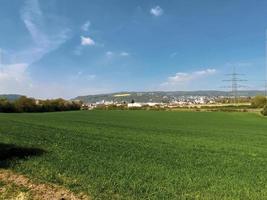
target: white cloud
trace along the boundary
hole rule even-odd
[[[76,74],[72,75],[68,78],[70,78],[70,81],[79,81],[77,80],[81,81],[85,81],[83,80],[87,81],[91,81],[95,79],[96,77],[96,75],[94,74],[87,74],[82,71],[77,72]]]
[[[90,25],[91,27],[91,22],[89,20],[85,22],[81,27],[82,30],[86,32],[89,31]]]
[[[113,56],[115,54],[111,51],[108,51],[105,53],[106,57],[110,57],[109,58]]]
[[[103,84],[93,81],[96,79],[96,75],[92,74],[87,74],[83,72],[78,72],[73,76],[69,79],[65,79],[63,83],[52,82],[46,83],[34,82],[31,77],[27,70],[28,68],[26,64],[18,64],[20,63],[8,66],[4,66],[6,70],[4,72],[0,70],[0,89],[1,93],[8,94],[21,94],[37,98],[45,99],[48,98],[59,98],[57,97],[66,98],[72,98],[79,95],[99,93],[107,92],[111,90],[110,85]],[[88,86],[88,81],[91,81]]]
[[[186,84],[194,80],[198,79],[215,74],[217,72],[216,69],[204,69],[206,70],[196,71],[195,71],[191,73],[187,73],[179,72],[177,73],[173,76],[168,77],[167,81],[161,84],[161,86],[165,87],[172,86],[177,86],[181,85]]]
[[[25,75],[26,70],[28,66],[26,63],[16,63],[18,64],[6,65],[1,66],[0,71],[0,81],[14,80],[15,81],[20,82],[24,80],[26,76]]]
[[[26,94],[32,88],[33,84],[30,76],[28,72],[27,73],[28,64],[24,63],[15,63],[17,64],[6,65],[2,65],[0,69],[0,89],[1,93],[11,93]]]
[[[89,37],[87,37],[81,36],[81,45],[84,46],[94,46],[95,45],[95,41]]]
[[[101,93],[110,91],[115,89],[109,84],[104,83],[104,81],[100,82],[92,81],[96,79],[96,75],[92,74],[88,74],[81,72],[77,72],[77,76],[81,78],[85,84],[82,85],[80,79],[76,79],[76,81],[66,80],[62,83],[57,80],[54,82],[47,82],[43,83],[35,79],[30,70],[30,66],[42,58],[46,54],[57,49],[59,47],[70,38],[71,30],[65,26],[66,22],[62,17],[53,14],[49,16],[49,21],[47,21],[47,13],[43,13],[38,0],[25,0],[22,8],[20,14],[21,19],[32,40],[27,46],[23,46],[24,50],[22,51],[9,50],[9,51],[1,50],[5,52],[3,61],[0,67],[0,93],[14,93],[21,94],[38,98],[54,98],[58,97],[69,98],[79,95],[86,94]],[[85,38],[84,44],[92,44],[92,41]],[[85,81],[91,81],[89,85]],[[79,44],[80,49],[84,47]]]
[[[122,52],[121,51],[120,56],[128,56],[131,55],[127,52]]]
[[[150,13],[155,16],[157,17],[163,15],[164,11],[160,6],[156,6],[152,8],[151,7]]]
[[[35,43],[39,44],[40,45],[45,45],[49,44],[47,36],[39,29],[43,26],[43,14],[40,8],[38,0],[27,0],[22,10],[21,11],[21,18],[25,25],[27,29],[31,35]]]
[[[109,58],[116,57],[116,58],[121,57],[126,57],[130,56],[130,53],[123,51],[119,53],[117,52],[107,51],[105,54],[105,56]]]
[[[66,98],[73,98],[77,96],[88,94],[96,94],[105,93],[115,90],[111,87],[113,86],[97,83],[83,84],[82,86],[80,82],[73,83],[73,81],[69,82],[67,82],[63,85],[59,83],[53,83],[53,82],[48,85],[46,84],[37,84],[32,87],[31,91],[34,91],[35,94],[34,97],[43,99],[50,98],[59,98],[57,97]],[[22,94],[26,94],[28,93],[24,93]]]
[[[101,45],[95,42],[91,37],[87,36],[85,36],[81,35],[80,38],[80,44],[76,46],[73,52],[75,55],[80,56],[82,53],[85,46],[101,46]],[[90,25],[91,27],[91,23],[89,20],[87,21],[81,26],[81,30],[85,32],[88,32],[89,30]]]
[[[61,45],[70,38],[70,30],[64,26],[60,22],[64,19],[55,15],[51,15],[48,23],[45,16],[40,7],[38,0],[25,0],[22,8],[20,11],[20,17],[26,28],[32,40],[22,51],[11,50],[4,55],[4,61],[0,67],[0,89],[1,93],[15,93],[22,94],[30,96],[41,96],[43,97],[49,94],[43,94],[43,92],[46,88],[52,89],[51,83],[47,84],[42,85],[33,79],[35,78],[30,74],[30,67],[33,63],[37,62],[46,54],[57,49]],[[53,90],[56,92],[56,89]],[[52,90],[50,91],[52,94]]]
[[[40,8],[39,1],[37,0],[26,0],[24,5],[21,11],[21,19],[24,23],[32,38],[34,45],[24,51],[19,53],[23,60],[26,60],[27,63],[31,63],[35,62],[40,59],[46,54],[56,49],[61,45],[69,38],[69,34],[70,30],[67,28],[63,27],[58,24],[49,23],[46,21],[42,11]]]

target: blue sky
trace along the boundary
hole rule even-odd
[[[177,90],[222,90],[224,74],[230,73],[234,65],[238,72],[245,74],[247,89],[263,89],[263,82],[256,81],[265,79],[265,39],[267,24],[267,1],[260,0],[256,1],[236,0],[230,1],[200,0],[166,0],[162,1],[142,0],[41,0],[0,0],[0,22],[1,26],[0,37],[1,60],[0,73],[0,93],[17,93],[40,98],[52,98],[59,97],[70,98],[79,95],[124,91]]]

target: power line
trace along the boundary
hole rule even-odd
[[[265,82],[265,96],[267,99],[267,30],[265,30],[265,74],[264,78]]]
[[[231,85],[230,86],[226,86],[227,88],[231,88],[232,94],[234,101],[235,104],[239,103],[238,102],[238,89],[240,88],[244,88],[245,86],[240,84],[240,82],[244,82],[248,80],[241,79],[240,76],[241,76],[245,75],[243,74],[236,73],[236,70],[234,66],[233,68],[233,72],[229,74],[226,74],[226,76],[230,76],[230,79],[222,80],[226,82],[231,82]]]

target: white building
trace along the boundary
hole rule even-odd
[[[159,103],[149,102],[145,104],[148,104],[146,105],[153,107],[154,106],[161,105]]]
[[[142,104],[140,103],[128,103],[127,107],[128,105],[128,109],[129,108],[137,107],[138,108],[142,107]]]

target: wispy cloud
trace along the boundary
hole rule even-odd
[[[46,54],[56,49],[66,41],[69,37],[70,29],[60,26],[58,23],[53,30],[51,27],[51,23],[48,24],[40,7],[39,0],[26,0],[24,5],[21,11],[21,19],[24,23],[32,38],[34,45],[29,49],[22,53],[22,57],[23,56],[31,59],[26,61],[30,63],[35,62],[41,58]],[[29,56],[25,55],[29,54]]]
[[[39,3],[37,0],[27,0],[22,10],[21,11],[21,18],[30,34],[31,34],[33,41],[37,44],[43,47],[45,47],[49,45],[49,41],[46,35],[41,31],[43,24],[43,14],[40,8]]]
[[[164,11],[160,6],[156,6],[150,9],[150,14],[152,14],[154,16],[158,17],[162,15],[163,15]]]
[[[130,56],[130,53],[129,53],[125,51],[119,52],[121,53],[110,51],[108,51],[105,53],[106,57],[110,58],[115,57],[126,57]]]
[[[84,71],[80,71],[75,74],[70,76],[70,80],[73,81],[78,81],[76,80],[83,81],[91,81],[95,79],[96,77],[96,75],[94,74],[89,74],[82,72]]]
[[[84,46],[94,46],[95,45],[95,41],[91,38],[89,37],[81,36],[81,45]]]
[[[18,64],[5,65],[1,66],[0,71],[0,81],[7,81],[12,80],[18,82],[24,81],[26,76],[25,74],[28,66],[28,64],[24,63],[16,63]]]
[[[43,90],[38,85],[29,71],[29,67],[34,63],[40,60],[45,55],[55,50],[70,38],[70,29],[61,24],[58,19],[56,15],[50,16],[50,20],[48,24],[46,17],[42,11],[38,0],[25,0],[21,10],[20,11],[20,17],[26,28],[32,41],[31,43],[24,47],[24,50],[20,51],[14,51],[5,54],[5,60],[6,62],[2,63],[0,70],[0,91],[4,93],[16,93],[30,95],[34,95]]]
[[[126,56],[124,57],[129,56],[131,55],[127,52],[122,52],[118,55],[122,56]]]
[[[81,26],[81,30],[85,32],[89,31],[90,25],[91,27],[91,22],[89,20],[87,21]]]
[[[1,93],[26,93],[31,89],[32,85],[32,81],[30,76],[28,72],[27,73],[28,64],[24,63],[17,63],[15,64],[5,65],[1,65],[0,70],[0,89]]]
[[[110,58],[114,56],[114,53],[111,51],[107,51],[105,54],[107,58]]]
[[[215,74],[217,72],[216,69],[206,69],[204,70],[196,71],[189,73],[179,72],[177,73],[173,76],[168,77],[167,81],[161,84],[161,87],[171,88],[172,87],[181,85],[190,83],[192,81],[208,76]]]

